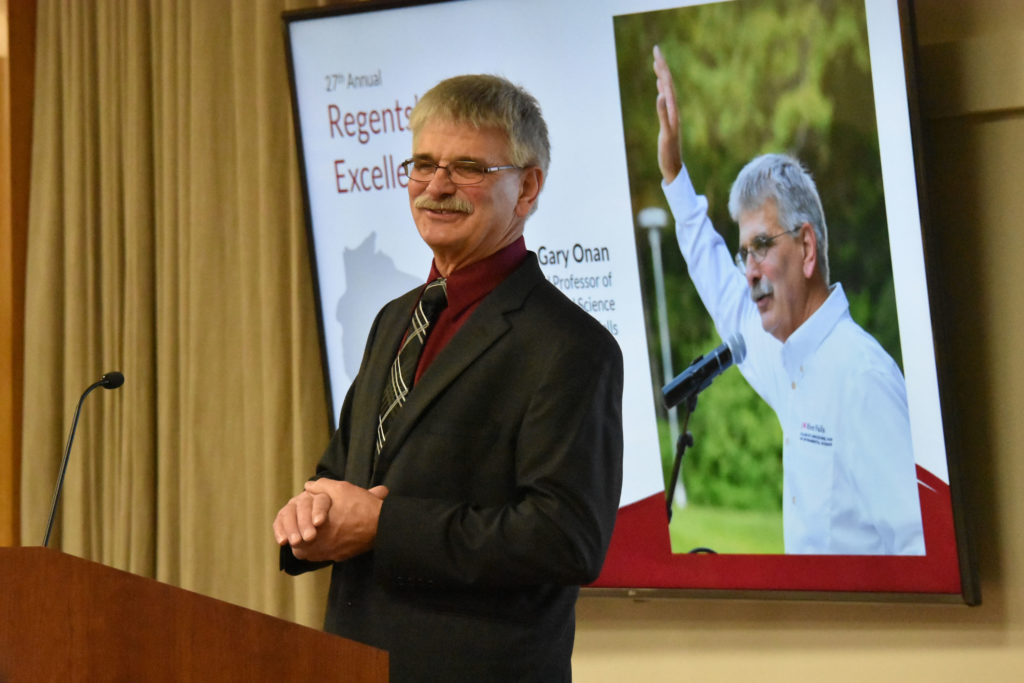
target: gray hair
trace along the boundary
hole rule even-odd
[[[482,74],[457,76],[442,81],[426,92],[418,102],[411,113],[409,122],[414,138],[428,121],[437,117],[455,122],[468,122],[477,127],[494,127],[503,131],[508,138],[512,163],[520,167],[539,166],[546,176],[550,158],[550,147],[547,127],[536,99],[524,89],[499,76]]]
[[[818,267],[827,285],[829,281],[828,246],[828,232],[820,199],[813,179],[799,161],[791,156],[780,154],[765,154],[750,161],[739,173],[731,188],[728,207],[733,220],[738,221],[740,213],[760,210],[768,200],[775,200],[780,227],[790,231],[806,222],[812,226],[816,235]]]

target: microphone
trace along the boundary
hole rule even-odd
[[[102,386],[106,389],[116,389],[123,385],[124,381],[124,375],[118,371],[112,371],[102,376],[98,382]],[[92,386],[88,391],[91,390]]]
[[[49,517],[42,545],[47,548],[62,490],[63,483],[69,459],[70,452],[83,402],[88,394],[98,387],[102,387],[106,389],[116,389],[124,384],[124,375],[118,371],[113,371],[103,375],[100,379],[88,387],[81,396],[75,412],[53,496]]]
[[[699,357],[684,371],[662,389],[664,406],[670,409],[709,386],[712,380],[733,364],[742,362],[746,354],[745,342],[740,334],[736,333],[723,344],[709,353]]]

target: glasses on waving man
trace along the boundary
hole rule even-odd
[[[771,236],[765,235],[758,235],[752,238],[748,246],[741,246],[734,256],[735,263],[739,270],[745,274],[748,258],[752,256],[756,263],[762,263],[767,256],[768,252],[775,244],[776,240],[785,235],[792,235],[797,233],[801,230],[802,226],[798,226],[788,231],[784,231]]]

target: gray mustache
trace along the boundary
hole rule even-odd
[[[762,297],[773,294],[774,288],[770,281],[765,278],[762,278],[751,288],[750,293],[751,300],[756,302]]]
[[[472,214],[474,210],[473,204],[466,200],[456,197],[451,197],[440,200],[435,200],[426,196],[419,196],[414,201],[414,208],[441,211],[454,211],[468,214]]]

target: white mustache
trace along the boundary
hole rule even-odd
[[[762,278],[756,282],[750,291],[750,299],[756,303],[761,298],[773,294],[774,288],[771,282],[766,278]]]
[[[425,195],[421,195],[415,199],[413,204],[415,208],[439,211],[451,211],[472,214],[474,211],[474,205],[470,202],[461,198],[455,197],[450,197],[440,200],[435,200]]]

